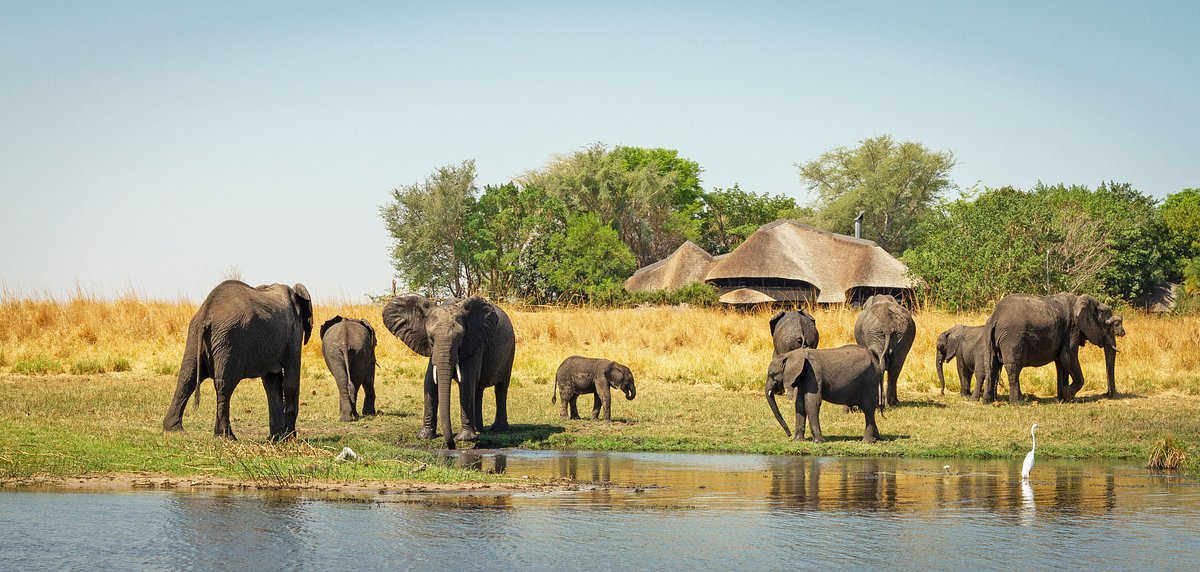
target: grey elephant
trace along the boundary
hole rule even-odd
[[[972,326],[956,325],[939,335],[936,344],[936,368],[942,395],[944,394],[945,384],[943,369],[943,364],[957,358],[957,367],[960,383],[960,394],[965,397],[972,396],[977,399],[986,382],[984,377],[988,370],[989,358],[985,337],[986,329],[982,326]],[[972,379],[976,381],[972,391]]]
[[[311,335],[313,320],[311,297],[302,283],[290,287],[281,284],[253,287],[236,280],[226,280],[213,289],[191,320],[176,389],[163,421],[164,431],[183,431],[182,419],[187,400],[198,388],[199,382],[212,377],[216,392],[215,436],[236,439],[230,425],[230,398],[240,379],[261,377],[267,397],[271,440],[279,440],[295,435],[299,400],[301,351]]]
[[[774,355],[779,355],[798,348],[818,348],[819,334],[813,316],[803,309],[798,309],[794,311],[782,311],[775,314],[769,322],[773,340],[774,350]]]
[[[792,434],[780,412],[775,396],[786,391],[789,398],[795,400],[796,440],[804,440],[806,417],[813,434],[813,441],[819,443],[825,441],[820,427],[819,416],[822,401],[858,408],[863,412],[865,420],[864,442],[873,443],[879,436],[875,420],[875,411],[884,407],[879,401],[879,390],[884,371],[879,356],[875,350],[857,345],[847,345],[839,348],[817,349],[800,348],[774,357],[769,366],[765,394],[773,415],[788,436]]]
[[[324,360],[334,379],[339,392],[339,420],[345,422],[355,421],[359,416],[357,408],[357,397],[360,387],[364,393],[362,415],[374,415],[376,395],[374,384],[376,365],[375,349],[377,341],[374,329],[366,320],[345,318],[339,315],[325,322],[319,330]]]
[[[1007,372],[1012,404],[1021,401],[1020,374],[1023,367],[1037,367],[1054,362],[1057,370],[1057,399],[1062,401],[1072,400],[1085,383],[1078,359],[1079,348],[1089,342],[1102,348],[1105,356],[1107,380],[1107,397],[1116,398],[1115,371],[1116,337],[1125,336],[1122,317],[1113,313],[1112,308],[1088,295],[1077,295],[1064,292],[1042,297],[1025,294],[1011,294],[1000,300],[985,325],[985,341],[989,357],[988,382],[982,397],[984,401],[992,401],[1001,364]]]
[[[479,297],[464,299],[449,299],[436,303],[420,295],[408,294],[392,298],[381,312],[385,326],[416,353],[430,358],[424,380],[424,416],[422,428],[418,434],[419,438],[430,439],[437,435],[435,426],[440,403],[442,412],[440,425],[446,448],[455,449],[455,437],[451,431],[450,385],[453,378],[458,380],[460,391],[461,430],[456,439],[472,442],[482,430],[482,404],[483,390],[488,387],[495,387],[496,415],[491,430],[502,431],[508,428],[506,403],[515,351],[515,333],[510,319],[501,308]]]
[[[868,298],[863,305],[854,327],[855,342],[859,345],[872,349],[879,355],[884,369],[887,373],[886,404],[891,405],[898,405],[897,382],[907,356],[915,339],[916,327],[910,312],[896,301],[891,295],[877,294]],[[880,397],[885,398],[882,391]]]
[[[636,390],[633,374],[627,366],[607,359],[572,356],[564,360],[556,371],[555,380],[556,395],[552,395],[552,404],[558,396],[562,401],[560,414],[563,419],[568,419],[568,407],[570,419],[580,419],[576,402],[579,394],[594,394],[592,417],[598,420],[602,409],[604,421],[611,422],[611,389],[617,389],[624,393],[626,400],[633,400],[636,396]]]

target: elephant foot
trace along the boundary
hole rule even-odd
[[[869,444],[873,444],[876,440],[877,439],[873,436],[866,436],[866,434],[863,438],[863,442]]]
[[[225,432],[214,432],[214,436],[231,441],[237,441],[236,437],[232,431],[227,431]]]
[[[508,431],[510,427],[507,422],[500,423],[502,422],[497,421],[490,426],[489,430],[495,432]]]
[[[825,441],[824,437],[822,436],[814,436],[813,441],[815,443],[824,443]]]
[[[426,440],[436,438],[436,432],[433,428],[429,427],[423,427],[417,434],[417,438]]]
[[[358,420],[359,416],[355,414],[342,414],[339,418],[339,422],[353,422]]]
[[[470,442],[477,441],[478,437],[477,433],[473,430],[469,429],[464,429],[456,436],[456,440],[466,441]]]
[[[363,416],[373,416],[377,415],[377,414],[376,410],[372,407],[370,408],[364,408],[361,414]]]
[[[169,422],[164,421],[163,426],[163,430],[166,432],[181,432],[185,430],[181,422],[167,423]]]
[[[297,438],[295,431],[291,431],[278,434],[272,434],[270,437],[270,441],[277,443],[288,441],[295,441]]]

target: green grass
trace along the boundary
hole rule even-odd
[[[203,385],[200,409],[187,408],[184,433],[162,433],[161,419],[174,387],[174,379],[136,373],[102,377],[83,384],[81,376],[0,376],[0,478],[53,477],[114,474],[220,477],[270,486],[289,486],[315,482],[455,482],[506,479],[460,468],[433,454],[439,443],[417,440],[421,405],[420,386],[415,376],[404,379],[380,372],[378,415],[352,423],[337,422],[337,391],[331,379],[303,379],[298,443],[268,443],[266,405],[259,384],[247,379],[232,398],[233,428],[242,440],[230,443],[211,436],[214,404],[211,381]],[[637,400],[613,402],[613,424],[590,420],[560,420],[557,405],[550,404],[551,385],[544,380],[524,381],[518,378],[509,392],[511,432],[483,434],[476,448],[520,447],[629,451],[737,452],[775,454],[987,458],[1019,458],[1029,449],[1029,424],[1040,423],[1038,451],[1041,458],[1147,459],[1151,448],[1166,435],[1200,435],[1200,399],[1182,395],[1159,395],[1112,400],[1088,398],[1079,403],[1058,404],[1046,399],[1021,406],[979,404],[951,395],[901,393],[905,405],[888,409],[878,421],[882,439],[874,444],[862,444],[863,416],[826,403],[820,415],[827,443],[789,442],[771,416],[758,391],[731,391],[714,384],[640,383]],[[338,463],[333,456],[347,445],[363,456],[360,462]],[[485,422],[491,422],[494,404],[490,389],[485,396]],[[579,408],[590,414],[590,397],[583,396]],[[791,425],[791,402],[780,402]]]
[[[12,365],[12,372],[18,374],[33,375],[59,373],[63,370],[63,366],[59,361],[43,356],[37,355],[17,360]]]

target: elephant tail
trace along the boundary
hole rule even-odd
[[[558,389],[558,376],[556,372],[553,388],[552,399],[552,404],[556,404],[557,393]]]
[[[198,410],[200,403],[200,387],[204,378],[202,367],[203,361],[208,355],[208,350],[206,342],[209,335],[209,329],[206,325],[201,331],[197,343],[198,347],[195,356],[195,386],[193,402],[193,411]]]

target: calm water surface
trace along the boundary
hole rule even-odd
[[[49,569],[397,569],[477,570],[490,569],[763,569],[836,567],[922,569],[1194,569],[1200,552],[1200,488],[1194,480],[1156,475],[1136,466],[1039,461],[1028,486],[1019,481],[1019,461],[982,462],[719,455],[496,451],[460,453],[453,462],[516,475],[563,476],[611,485],[567,492],[512,494],[395,494],[350,498],[311,493],[140,492],[136,493],[0,492],[0,569]]]

